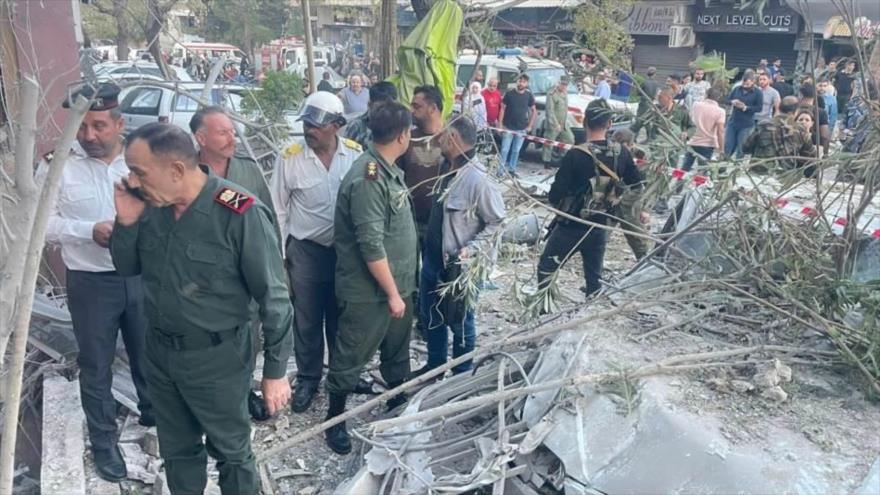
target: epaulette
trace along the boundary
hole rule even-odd
[[[285,159],[287,159],[297,155],[302,152],[303,146],[299,143],[296,142],[291,144],[283,150],[282,157]]]
[[[344,145],[348,148],[358,152],[361,152],[363,149],[361,145],[355,141],[347,138],[343,138],[345,139],[342,139]]]
[[[43,155],[43,159],[47,162],[45,163],[51,163],[54,157],[54,150],[48,152]]]
[[[378,173],[378,165],[375,161],[371,161],[367,163],[365,170],[365,179],[373,181],[377,180],[379,176]]]
[[[220,189],[215,197],[216,202],[234,211],[235,213],[242,214],[254,203],[254,198],[243,193],[232,189],[228,187],[224,187]]]

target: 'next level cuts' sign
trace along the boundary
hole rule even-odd
[[[748,8],[741,10],[730,7],[708,7],[700,8],[698,3],[694,24],[694,30],[701,32],[732,32],[755,33],[780,33],[797,34],[801,16],[794,11],[785,7],[765,8],[760,17],[754,9]]]

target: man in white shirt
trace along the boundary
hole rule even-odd
[[[285,246],[287,267],[294,310],[294,349],[297,366],[297,380],[292,403],[292,410],[299,413],[307,410],[318,389],[321,378],[324,359],[325,337],[327,349],[332,353],[337,327],[337,310],[334,281],[336,260],[334,245],[334,219],[337,194],[341,181],[363,149],[353,140],[339,138],[336,133],[345,123],[343,104],[334,94],[318,91],[306,100],[301,119],[304,123],[305,146],[299,142],[291,144],[282,153],[272,178],[271,188],[273,200]]]
[[[86,418],[97,472],[103,479],[118,482],[127,476],[126,466],[117,446],[116,402],[111,393],[112,377],[111,366],[116,355],[117,335],[121,330],[129,360],[133,382],[137,391],[141,425],[154,426],[155,422],[141,368],[146,321],[143,309],[143,290],[140,276],[124,277],[116,273],[108,247],[116,213],[114,205],[114,184],[130,173],[124,159],[122,135],[125,123],[118,108],[119,88],[111,84],[103,84],[98,88],[92,104],[77,133],[77,141],[63,170],[58,198],[48,223],[47,242],[60,244],[62,257],[67,269],[67,301],[79,350],[78,358],[81,399]],[[46,155],[36,174],[42,181],[48,172],[52,155]],[[95,88],[87,86],[77,93],[89,98],[95,93]]]

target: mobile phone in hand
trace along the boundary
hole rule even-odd
[[[127,192],[141,201],[147,201],[143,194],[142,190],[139,188],[135,188],[131,186],[126,178],[122,178],[121,181],[123,185]]]

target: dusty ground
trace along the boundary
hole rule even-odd
[[[855,487],[880,453],[880,438],[875,434],[880,425],[880,405],[867,399],[849,368],[818,365],[813,362],[788,362],[792,369],[792,381],[783,385],[788,398],[780,403],[761,396],[759,390],[740,390],[746,384],[758,383],[759,370],[753,366],[700,370],[671,377],[670,402],[693,413],[721,419],[723,436],[732,444],[761,443],[774,446],[774,435],[781,430],[803,436],[829,457],[849,459],[846,470],[838,469],[838,477]],[[676,311],[659,308],[630,316],[618,316],[586,328],[590,333],[590,353],[603,358],[593,360],[588,371],[606,371],[610,362],[633,369],[676,355],[760,344],[792,344],[785,322],[772,322],[765,326],[746,326],[716,319],[704,320],[638,341],[636,337],[683,316]],[[542,247],[505,245],[491,283],[483,292],[478,310],[478,347],[488,346],[524,325],[524,310],[516,299],[522,288],[534,285],[535,266]],[[280,493],[310,495],[330,493],[360,468],[365,446],[356,440],[354,453],[338,457],[326,447],[321,434],[270,460],[269,467]],[[254,450],[258,453],[324,420],[327,404],[323,388],[307,412],[295,415],[288,409],[269,422],[254,425]],[[580,289],[584,284],[580,260],[576,258],[562,270],[558,278],[563,310],[578,309],[586,301]],[[606,251],[604,278],[612,283],[624,275],[635,261],[622,235],[612,233]],[[95,476],[89,453],[85,455],[90,493],[160,493],[142,482],[128,481],[120,485],[101,483]],[[533,162],[538,156],[532,151],[524,156],[519,171],[523,183],[535,183],[554,174]],[[411,366],[414,370],[425,364],[425,344],[414,334]],[[797,346],[834,350],[823,337],[798,335]],[[370,414],[349,422],[349,430],[384,417],[385,406],[375,407]],[[217,470],[211,464],[209,493],[216,493]],[[372,398],[360,395],[349,398],[350,408]],[[652,216],[652,231],[658,231],[665,219]],[[522,200],[507,191],[508,207]],[[368,372],[380,382],[377,361]],[[789,460],[796,460],[797,453],[782,453]],[[144,432],[132,431],[133,438],[140,438]],[[547,213],[534,208],[543,221]],[[605,303],[596,304],[601,309],[611,308]],[[573,317],[571,312],[560,319]]]
[[[839,475],[860,481],[880,451],[880,439],[865,432],[880,426],[880,406],[867,400],[848,371],[813,365],[793,363],[794,380],[785,387],[790,398],[780,404],[763,398],[754,391],[740,393],[728,387],[731,380],[749,381],[758,370],[745,368],[734,371],[700,371],[677,377],[671,382],[679,391],[679,404],[693,412],[724,417],[724,436],[733,443],[772,439],[767,437],[770,424],[801,433],[826,452],[856,453],[858,469]],[[713,350],[731,343],[748,345],[751,341],[742,327],[719,321],[712,321],[652,337],[641,346],[633,346],[633,337],[657,327],[664,314],[619,317],[609,322],[594,338],[619,361],[644,364],[672,355]],[[331,453],[319,435],[269,462],[272,473],[289,475],[277,480],[280,491],[286,494],[332,493],[334,488],[360,468],[363,445],[356,442],[354,454],[344,457]],[[513,286],[527,284],[534,273],[540,247],[511,248],[500,261],[492,280],[494,286],[483,292],[478,315],[478,346],[486,346],[520,326],[522,310],[513,294]],[[288,411],[280,417],[256,428],[255,447],[258,451],[324,420],[326,397],[322,391],[306,414],[293,414]],[[634,259],[622,236],[614,233],[610,238],[605,259],[605,279],[615,280],[633,265]],[[564,308],[576,306],[585,300],[579,288],[583,286],[580,259],[565,266],[559,278],[561,294],[569,300],[562,303]],[[552,174],[533,162],[521,163],[521,179],[532,180]],[[416,369],[425,362],[424,343],[416,338],[413,345],[411,368]],[[367,416],[349,424],[350,429],[381,417],[385,409],[380,407]],[[652,228],[657,232],[665,219],[652,217]],[[768,343],[776,342],[772,329],[762,333]],[[349,404],[360,404],[370,397],[354,395]],[[828,345],[818,338],[809,343],[818,347]],[[629,348],[631,356],[615,350]],[[529,153],[524,159],[535,159],[536,155]]]

